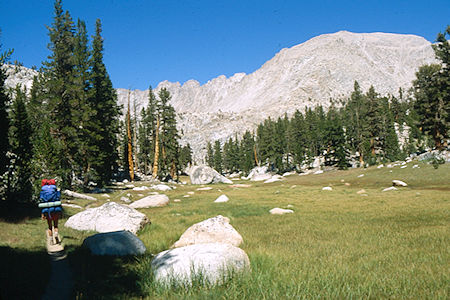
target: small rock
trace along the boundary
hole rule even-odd
[[[328,187],[323,187],[322,190],[325,191],[332,191],[332,187],[326,186]]]
[[[194,193],[196,192],[190,191],[188,192],[187,193],[187,194],[192,195],[196,194]]]
[[[144,191],[150,189],[146,186],[142,186],[140,187],[135,187],[134,186],[133,191]]]
[[[363,174],[361,174],[356,177],[360,178],[366,176]]]
[[[290,209],[274,208],[269,211],[271,213],[269,214],[277,215],[281,215],[291,213],[295,212],[294,211]]]
[[[151,187],[151,188],[156,190],[163,191],[169,191],[173,189],[168,186],[163,184],[159,184],[157,185]]]
[[[234,188],[241,188],[239,187],[246,188],[250,187],[253,185],[247,184],[232,184],[234,185],[229,185],[229,187]]]
[[[189,198],[191,196],[189,195],[184,195],[183,198]]]
[[[229,200],[229,199],[226,195],[222,195],[220,196],[213,202],[217,203],[228,202]]]
[[[173,202],[181,202],[181,200],[179,199],[174,199]]]
[[[122,201],[126,203],[130,203],[131,201],[129,198],[125,197],[122,196],[120,199]]]
[[[346,181],[345,186],[350,186],[351,184],[347,182]]]
[[[407,168],[406,164],[405,166],[401,166],[400,168],[402,169]]]
[[[212,190],[212,187],[200,187],[202,188],[198,188],[195,190],[199,191],[203,191]]]
[[[394,191],[399,190],[395,187],[388,187],[390,188],[386,188],[381,191],[383,192],[390,191]]]
[[[325,171],[321,170],[317,170],[319,171],[314,172],[314,174],[321,174]]]
[[[83,209],[84,208],[78,205],[73,204],[69,204],[63,203],[62,206],[65,207],[75,208],[79,209]]]
[[[407,185],[406,183],[400,180],[393,180],[392,182],[393,186],[399,186],[406,187]]]
[[[358,191],[357,194],[364,194],[367,192],[363,189],[362,189]]]

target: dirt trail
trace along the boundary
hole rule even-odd
[[[48,300],[71,299],[72,290],[73,286],[73,280],[72,273],[67,257],[66,251],[60,251],[62,252],[49,253],[49,257],[51,264],[51,273],[49,281],[42,299]]]

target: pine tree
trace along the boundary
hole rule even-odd
[[[11,113],[10,142],[12,151],[16,156],[14,168],[15,177],[17,178],[17,183],[12,188],[10,199],[17,199],[17,201],[26,202],[31,202],[32,196],[31,169],[31,163],[33,150],[31,142],[32,131],[30,122],[29,121],[25,104],[26,100],[25,90],[24,92],[18,84],[15,90],[15,98],[13,102]]]
[[[103,61],[103,39],[101,35],[102,29],[100,19],[96,20],[96,33],[93,38],[93,42],[91,62],[91,75],[90,79],[91,85],[89,102],[94,113],[90,121],[95,137],[94,144],[98,155],[92,160],[91,164],[98,177],[98,181],[100,185],[106,184],[110,180],[117,165],[118,156],[117,149],[118,142],[117,138],[120,112],[121,110],[117,103],[117,96]]]
[[[143,108],[141,114],[141,120],[139,128],[139,136],[138,140],[139,146],[139,159],[142,166],[143,164],[144,172],[146,174],[151,171],[155,153],[155,136],[156,130],[157,112],[157,108],[160,106],[156,97],[153,92],[151,85],[149,89],[148,103],[147,108]]]
[[[289,148],[293,155],[294,163],[295,165],[300,166],[303,162],[305,158],[306,151],[306,139],[305,141],[306,133],[306,126],[305,121],[303,115],[300,111],[296,110],[291,120],[290,120],[287,132],[287,141],[289,145]]]
[[[359,84],[355,81],[354,85],[354,89],[348,102],[346,106],[345,118],[346,122],[345,126],[347,129],[347,135],[349,139],[350,144],[354,150],[359,152],[359,157],[360,167],[364,166],[365,162],[364,161],[368,143],[367,138],[368,135],[366,118],[367,114],[367,106],[364,95],[362,93]]]
[[[421,115],[420,124],[424,132],[432,136],[437,149],[442,149],[447,146],[447,141],[450,136],[450,45],[445,35],[450,34],[450,27],[449,25],[444,33],[438,33],[437,42],[433,47],[436,57],[442,63],[439,65],[428,65],[422,66],[416,74],[417,79],[413,83],[415,102],[415,109]]]
[[[7,77],[6,72],[3,68],[4,63],[7,61],[12,53],[12,49],[3,53],[0,52],[0,129],[1,127],[0,134],[0,177],[6,172],[9,161],[7,153],[9,146],[8,134],[9,128],[9,120],[7,110],[8,104],[10,101],[9,97],[6,91],[5,82]],[[0,43],[0,50],[2,46]],[[1,35],[1,29],[0,31],[0,37]]]
[[[62,180],[62,187],[65,188],[72,186],[72,174],[74,167],[74,157],[78,148],[77,141],[77,133],[76,124],[73,123],[73,107],[75,102],[77,102],[77,88],[74,75],[74,69],[75,67],[73,55],[75,45],[73,21],[69,13],[63,11],[61,1],[56,0],[54,5],[55,11],[54,21],[52,27],[48,27],[50,40],[48,47],[51,53],[49,60],[45,65],[45,69],[47,98],[50,115],[52,121],[51,130],[53,137],[58,140],[58,151],[57,156],[59,164],[58,169],[58,174]]]
[[[220,141],[218,140],[216,140],[214,144],[213,166],[214,169],[220,173],[222,173],[223,169],[222,151]]]
[[[335,107],[333,103],[329,109],[327,114],[327,118],[325,128],[325,135],[327,138],[327,149],[325,157],[327,165],[337,166],[340,170],[348,168],[348,151],[346,148],[346,141],[342,123],[339,113]]]
[[[376,161],[376,151],[377,143],[381,129],[381,108],[379,102],[379,97],[375,90],[373,86],[371,86],[365,96],[367,105],[367,111],[366,118],[368,138],[370,139],[370,164],[374,164]]]
[[[205,160],[208,166],[213,167],[214,167],[214,151],[211,142],[208,141],[207,146],[206,148],[207,152]]]
[[[181,170],[186,168],[190,165],[192,165],[192,150],[190,145],[188,142],[188,144],[182,147],[180,153],[180,158],[179,158]]]
[[[178,178],[179,162],[179,154],[180,150],[179,141],[179,135],[177,129],[176,116],[174,108],[169,103],[171,96],[168,90],[163,87],[158,94],[161,106],[160,113],[161,130],[160,134],[161,150],[161,167],[159,171],[160,178],[169,176],[173,179]]]
[[[246,176],[252,168],[256,165],[255,162],[254,155],[255,143],[253,135],[248,131],[246,131],[243,136],[240,145],[240,150],[241,156],[240,163],[240,167]]]

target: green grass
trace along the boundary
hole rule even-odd
[[[268,184],[252,182],[250,188],[231,188],[225,184],[213,185],[211,191],[197,191],[198,186],[182,185],[166,193],[171,200],[180,199],[163,208],[141,209],[153,223],[145,227],[137,234],[147,247],[147,255],[129,258],[93,257],[79,246],[90,233],[61,228],[76,279],[75,296],[80,299],[283,299],[351,298],[378,299],[382,298],[448,299],[450,294],[450,164],[441,165],[436,171],[431,165],[419,164],[420,168],[411,169],[413,162],[406,167],[356,169],[304,176],[293,175],[280,182]],[[153,282],[150,266],[152,255],[169,248],[190,225],[220,214],[229,217],[234,228],[243,236],[244,242],[241,247],[249,255],[252,272],[237,275],[220,286],[206,286],[196,281],[190,289],[180,287],[166,288]],[[39,280],[32,280],[30,295],[42,293],[42,286],[49,276],[49,267],[45,257],[44,238],[45,223],[37,218],[30,218],[14,223],[3,221],[0,236],[1,263],[7,263],[8,267],[26,268],[25,262],[32,271],[22,279],[18,274],[7,280],[17,287],[8,287],[6,295],[19,295],[20,285],[36,273],[43,273]],[[130,193],[133,199],[139,199],[138,193],[146,195],[151,191],[141,192],[116,190],[111,195],[111,201],[119,201],[120,197]],[[268,214],[269,209],[276,207],[287,208],[288,204],[293,206],[294,214],[278,216]],[[408,187],[389,192],[382,192],[383,188],[389,187],[394,178],[408,182]],[[98,206],[107,201],[98,195],[98,201],[79,202],[83,206]],[[226,203],[212,203],[220,194],[226,194],[231,200]],[[334,191],[322,191],[322,186],[331,186]],[[67,217],[79,211],[71,209],[66,211]],[[361,189],[365,189],[367,196],[356,194]],[[188,198],[182,197],[189,192],[195,192]],[[7,277],[2,269],[2,279]]]

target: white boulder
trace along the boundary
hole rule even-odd
[[[191,168],[190,173],[190,179],[192,184],[200,184],[221,183],[232,184],[233,182],[229,179],[222,175],[212,168],[207,166],[195,166]]]
[[[220,196],[214,201],[215,203],[228,202],[229,200],[229,199],[226,195],[222,195]]]
[[[332,187],[328,186],[327,187],[323,187],[322,190],[325,191],[332,191]]]
[[[127,230],[135,234],[144,224],[149,223],[149,221],[145,214],[141,213],[133,208],[113,202],[108,202],[101,206],[96,208],[90,208],[84,211],[71,216],[66,222],[64,226],[78,230],[88,230],[100,232],[111,232],[123,230]]]
[[[83,241],[83,246],[89,249],[93,255],[110,255],[119,256],[136,255],[140,255],[145,254],[146,248],[142,241],[135,235],[128,231],[118,231],[114,232],[101,233],[96,234],[87,238]]]
[[[142,208],[159,207],[163,207],[168,205],[169,203],[169,197],[163,194],[159,194],[157,195],[153,195],[145,197],[130,204],[129,206],[133,208]]]
[[[229,218],[220,215],[208,219],[193,225],[190,227],[183,233],[178,241],[174,243],[173,248],[181,247],[194,244],[215,243],[217,242],[222,243],[230,244],[234,246],[239,246],[243,240],[241,235],[229,223]]]
[[[139,187],[135,187],[131,190],[136,191],[145,191],[149,189],[147,186],[141,186]]]
[[[229,244],[217,243],[202,244],[190,245],[161,252],[153,259],[151,265],[154,275],[155,280],[160,283],[167,284],[171,284],[175,283],[190,286],[195,278],[199,275],[204,280],[212,284],[220,283],[227,275],[232,274],[237,271],[244,271],[250,269],[250,263],[247,254],[241,249]]]

